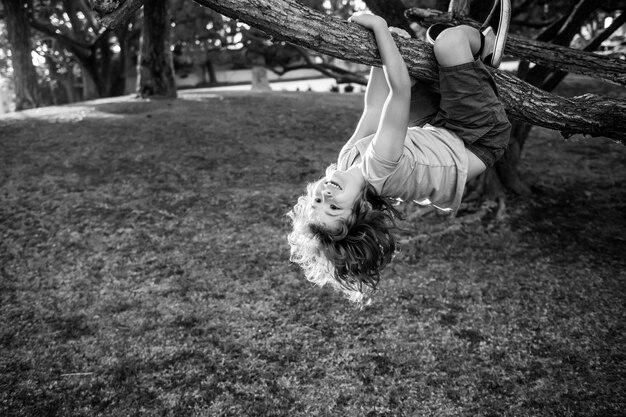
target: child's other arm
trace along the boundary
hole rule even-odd
[[[349,148],[357,141],[365,137],[376,133],[385,103],[389,93],[389,88],[382,68],[371,66],[368,84],[364,97],[364,109],[354,132],[348,141],[345,146]]]
[[[369,14],[354,15],[350,20],[373,31],[382,60],[384,73],[389,87],[389,93],[385,102],[376,134],[373,141],[374,150],[383,158],[394,161],[398,160],[402,154],[409,118],[411,81],[405,63],[385,22],[381,17]]]

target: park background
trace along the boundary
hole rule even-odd
[[[297,78],[298,86],[256,91],[247,83],[178,89],[176,98],[144,97],[131,94],[52,105],[8,113],[0,118],[0,416],[152,415],[173,416],[621,416],[626,406],[625,178],[624,146],[608,139],[575,137],[565,141],[557,131],[533,127],[518,168],[531,194],[506,194],[506,204],[482,200],[465,203],[456,219],[407,208],[410,219],[402,223],[401,249],[381,280],[381,289],[370,306],[360,309],[329,289],[312,286],[289,260],[287,213],[308,181],[318,178],[352,131],[360,114],[363,96],[360,84],[354,83],[350,93],[307,91],[326,77]],[[567,97],[590,92],[624,100],[626,88],[584,76],[568,75],[554,92]],[[515,72],[518,61],[508,60],[503,68]]]

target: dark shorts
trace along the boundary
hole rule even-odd
[[[411,115],[411,125],[415,126],[429,123],[434,126],[443,127],[455,133],[465,144],[466,148],[483,161],[487,167],[492,166],[504,153],[510,138],[511,125],[498,95],[497,88],[491,75],[482,62],[480,60],[452,67],[439,67],[439,83],[427,84],[417,83],[412,90]]]

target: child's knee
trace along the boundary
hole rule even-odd
[[[457,26],[445,30],[437,37],[433,48],[435,56],[439,64],[443,66],[451,66],[473,61],[472,44],[474,32],[479,36],[477,30],[469,26]]]
[[[454,54],[455,50],[460,47],[462,43],[467,43],[466,35],[461,29],[461,27],[457,26],[445,30],[439,35],[435,41],[434,46],[434,51],[437,56],[447,54]]]

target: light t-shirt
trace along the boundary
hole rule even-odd
[[[460,205],[468,171],[468,159],[464,144],[456,135],[443,128],[427,125],[423,127],[412,127],[408,129],[404,144],[404,150],[398,161],[389,161],[376,153],[371,143],[374,135],[348,142],[340,152],[337,163],[338,169],[344,170],[357,163],[362,163],[362,172],[365,178],[376,190],[380,195],[405,201],[413,201],[419,204],[431,204],[441,209],[457,211]]]

